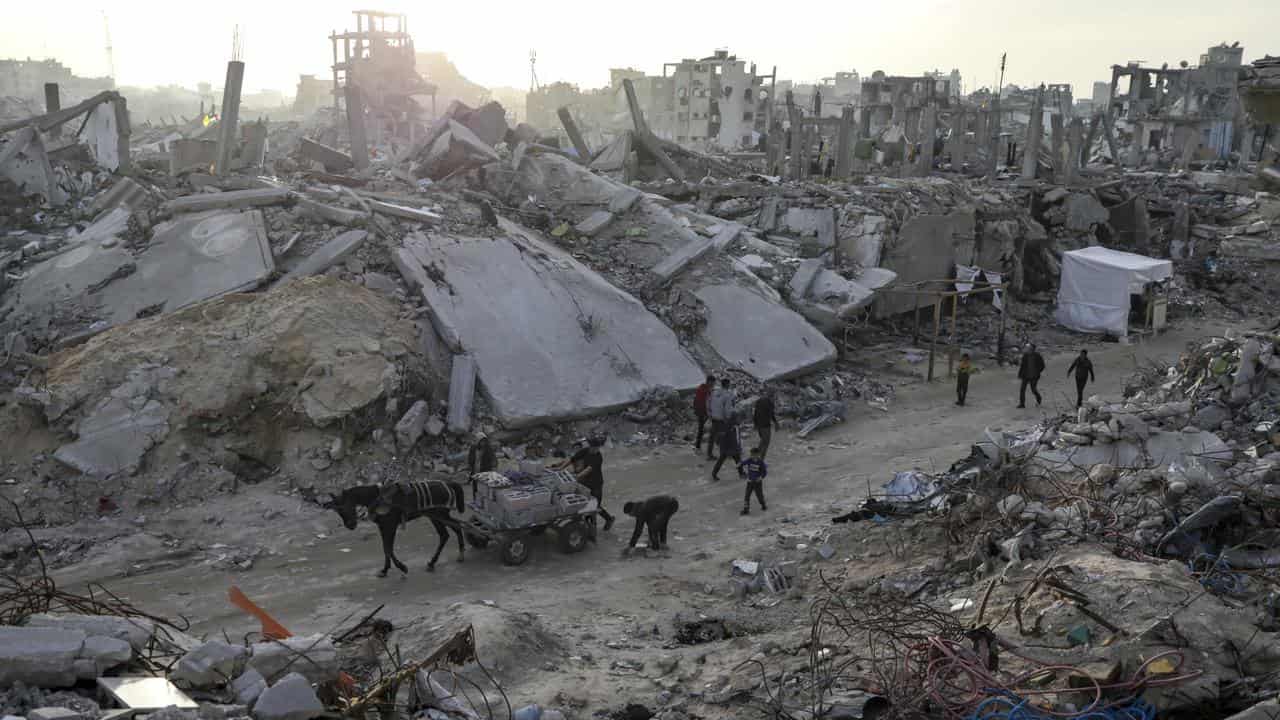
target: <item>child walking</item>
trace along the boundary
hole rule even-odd
[[[739,474],[747,480],[746,488],[744,496],[744,503],[741,515],[749,515],[751,497],[754,492],[762,511],[767,511],[767,506],[763,494],[763,481],[767,474],[767,465],[762,456],[762,448],[756,447],[751,449],[749,458],[739,464]]]
[[[970,377],[974,370],[968,353],[962,354],[956,370],[957,384],[956,388],[957,394],[956,406],[964,406],[967,396]]]

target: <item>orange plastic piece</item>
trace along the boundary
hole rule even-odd
[[[281,640],[294,636],[285,628],[265,611],[253,602],[236,586],[231,586],[228,593],[229,601],[238,608],[258,619],[261,624],[262,634],[266,639]]]

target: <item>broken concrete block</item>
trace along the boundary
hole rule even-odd
[[[630,210],[643,195],[640,191],[629,187],[625,187],[619,190],[609,202],[608,211],[616,215],[625,213]]]
[[[613,214],[607,211],[595,211],[575,227],[575,231],[581,235],[589,237],[593,237],[603,230],[611,223],[614,218]]]
[[[397,424],[395,428],[397,443],[402,452],[408,452],[416,443],[425,431],[425,427],[429,416],[429,404],[424,400],[419,400],[414,403]]]
[[[248,666],[256,670],[268,680],[278,677],[287,672],[300,673],[312,682],[322,682],[334,679],[338,671],[337,650],[328,636],[318,635],[298,636],[279,641],[256,643],[252,646]]]
[[[66,687],[74,684],[78,678],[73,666],[83,649],[87,636],[83,631],[47,628],[13,627],[0,627],[0,688],[18,682],[38,687]]]
[[[294,671],[261,693],[253,709],[253,716],[258,720],[310,720],[324,714],[325,710],[307,678]]]
[[[232,682],[232,690],[235,694],[237,702],[251,708],[268,685],[260,672],[253,668],[249,668]]]
[[[449,391],[449,402],[447,419],[449,431],[456,433],[464,433],[470,431],[475,389],[476,367],[475,359],[469,355],[454,355],[452,363]]]
[[[327,173],[340,173],[354,168],[354,163],[350,155],[323,144],[307,138],[301,138],[298,151],[303,157],[321,164]]]
[[[432,437],[440,437],[444,432],[446,423],[437,416],[433,415],[427,420],[425,428],[426,434]]]
[[[45,707],[32,709],[27,714],[27,720],[84,720],[85,716],[81,713],[69,708],[61,707]]]
[[[92,664],[93,669],[90,675],[79,674],[82,679],[96,677],[103,674],[109,669],[129,662],[133,654],[133,650],[126,641],[110,637],[90,635],[86,639],[81,651],[80,659],[88,661]]]
[[[0,150],[0,178],[7,179],[18,186],[20,192],[25,195],[37,195],[44,198],[51,205],[57,207],[65,204],[68,198],[66,192],[60,188],[48,157],[43,139],[39,132],[33,127],[24,127],[8,137],[8,141]]]
[[[656,265],[649,270],[662,283],[668,282],[691,264],[699,259],[711,250],[714,246],[714,238],[705,238],[699,235],[674,251]]]
[[[349,257],[364,243],[368,236],[367,230],[351,230],[341,234],[320,248],[289,272],[281,279],[281,283],[295,279],[319,274],[324,272],[331,267],[345,261]]]
[[[698,289],[694,294],[704,305],[707,322],[702,335],[726,364],[746,372],[761,381],[772,381],[800,375],[834,361],[837,353],[833,344],[797,313],[751,290],[734,285],[712,285]]]
[[[170,145],[170,173],[175,176],[183,171],[195,168],[208,173],[215,163],[217,158],[217,142],[191,138],[180,138],[173,141]]]
[[[369,204],[373,212],[421,223],[434,224],[443,219],[441,215],[429,210],[374,200],[370,200]]]
[[[1110,212],[1090,193],[1073,193],[1067,198],[1066,207],[1067,212],[1066,227],[1070,230],[1078,232],[1090,232],[1095,226],[1107,223],[1110,218]]]
[[[99,478],[125,473],[132,475],[139,469],[143,455],[153,446],[167,437],[170,429],[168,422],[170,410],[158,400],[146,400],[142,406],[135,408],[131,398],[107,397],[77,425],[77,440],[59,447],[54,453],[54,459],[86,475]]]
[[[175,668],[168,676],[171,681],[182,687],[203,689],[221,686],[234,677],[239,667],[248,656],[248,650],[242,646],[234,646],[222,641],[214,640],[205,643],[185,654],[178,662]]]
[[[366,288],[387,296],[394,296],[396,292],[400,290],[399,285],[390,277],[381,273],[371,272],[363,274],[362,281]]]
[[[831,208],[801,208],[793,207],[788,209],[783,219],[784,228],[791,233],[805,237],[815,237],[818,248],[825,250],[835,245],[835,211]]]
[[[363,222],[366,216],[363,212],[336,207],[315,201],[308,198],[299,198],[297,202],[298,207],[304,216],[322,220],[330,223],[339,224],[350,227],[356,226]]]
[[[152,621],[142,618],[102,615],[40,613],[30,616],[25,623],[25,627],[40,627],[79,631],[91,636],[104,636],[126,641],[136,653],[145,649],[155,634],[155,626]]]
[[[163,209],[174,214],[223,209],[242,209],[252,207],[285,204],[293,193],[288,188],[262,188],[255,189],[193,195],[174,199],[164,204]]]
[[[456,119],[480,140],[490,147],[495,146],[505,139],[508,129],[506,121],[506,111],[500,103],[490,102],[478,108],[462,115]]]
[[[798,267],[789,284],[792,301],[799,301],[808,297],[810,289],[813,285],[819,273],[823,271],[823,260],[816,258],[803,260]]]

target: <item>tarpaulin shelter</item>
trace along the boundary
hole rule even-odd
[[[1170,279],[1172,272],[1172,262],[1099,247],[1091,247],[1063,253],[1056,317],[1062,325],[1080,332],[1107,333],[1122,337],[1127,336],[1131,294],[1142,294],[1147,284]]]

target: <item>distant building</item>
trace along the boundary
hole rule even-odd
[[[1132,131],[1135,140],[1133,161],[1144,151],[1166,149],[1183,150],[1189,142],[1194,143],[1196,154],[1203,158],[1226,159],[1237,141],[1235,125],[1240,106],[1237,81],[1242,69],[1243,47],[1223,44],[1209,48],[1200,58],[1200,65],[1171,68],[1166,64],[1159,68],[1144,67],[1136,62],[1113,66],[1109,95],[1109,110],[1123,127]]]
[[[893,125],[915,127],[919,114],[925,106],[931,105],[938,108],[949,108],[952,104],[951,80],[924,75],[920,76],[888,76],[877,70],[869,79],[864,79],[861,84],[860,111],[867,119],[863,121],[873,135]]]
[[[293,109],[295,113],[304,115],[308,114],[333,103],[332,94],[333,90],[331,81],[327,78],[319,78],[314,75],[301,75],[296,89]]]
[[[115,89],[115,81],[109,77],[85,78],[74,75],[71,70],[54,59],[28,60],[0,59],[0,96],[13,96],[44,103],[44,84],[57,82],[64,107],[104,91]]]
[[[1110,94],[1110,83],[1101,82],[1094,82],[1092,88],[1092,99],[1091,103],[1094,111],[1099,112],[1104,110],[1109,106]]]
[[[748,68],[746,62],[728,54],[727,50],[717,50],[712,56],[665,64],[663,76],[667,77],[667,68],[672,67],[671,77],[675,106],[675,116],[671,125],[663,129],[667,138],[677,142],[731,149],[754,146],[757,134],[765,132],[768,103],[768,91],[754,64]]]

